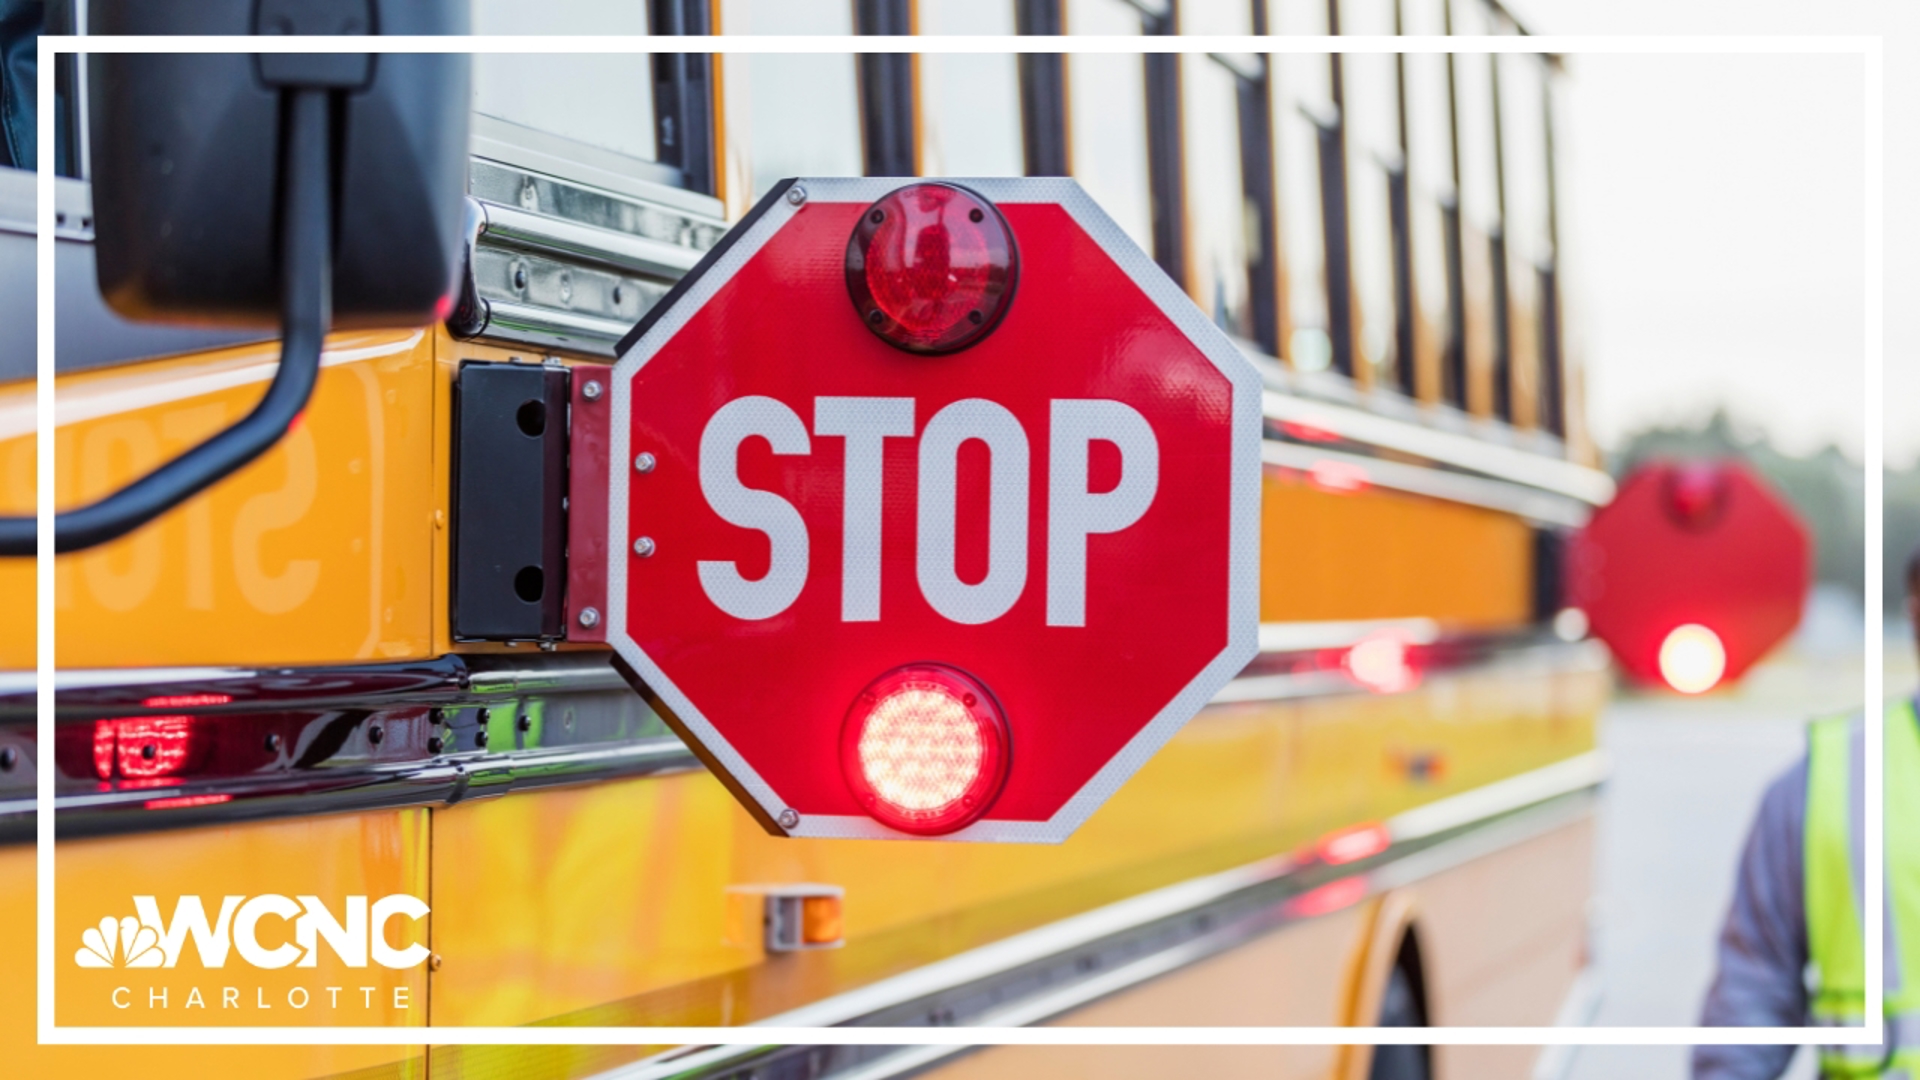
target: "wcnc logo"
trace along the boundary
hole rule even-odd
[[[430,912],[426,902],[407,894],[390,894],[370,903],[367,896],[346,896],[342,918],[316,896],[267,894],[252,897],[224,896],[216,917],[210,922],[201,896],[179,896],[170,919],[164,921],[154,896],[133,896],[135,916],[107,917],[84,931],[74,962],[84,968],[174,968],[190,941],[203,968],[223,968],[234,950],[246,964],[262,969],[318,966],[321,940],[347,968],[366,968],[370,962],[398,971],[418,966],[429,957],[428,947],[415,943],[399,949],[388,943],[387,924],[397,918],[420,920]],[[284,930],[267,935],[281,944],[268,947],[260,942],[262,923],[269,919],[292,925],[292,940],[287,942]]]

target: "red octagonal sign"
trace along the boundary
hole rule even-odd
[[[1070,179],[922,182],[821,178],[782,183],[626,338],[613,373],[608,640],[630,677],[770,832],[798,836],[1061,842],[1256,654],[1262,380],[1247,359]]]

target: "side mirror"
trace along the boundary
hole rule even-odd
[[[240,422],[96,503],[56,515],[55,551],[83,550],[132,531],[253,460],[277,443],[306,404],[317,376],[323,338],[332,326],[406,326],[442,320],[450,313],[463,248],[470,62],[463,54],[105,54],[89,59],[89,120],[98,285],[108,304],[129,318],[238,325],[281,325],[282,357],[275,378],[259,404]],[[466,0],[195,0],[190,4],[92,0],[89,31],[116,35],[271,35],[464,34],[467,30]],[[0,518],[0,555],[32,555],[37,550],[34,518]]]
[[[95,54],[89,61],[89,129],[99,288],[108,303],[127,318],[269,326],[279,319],[282,246],[276,231],[286,208],[293,98],[304,90],[324,94],[329,145],[333,324],[341,327],[419,325],[446,317],[461,249],[470,102],[467,56],[431,54]],[[461,34],[468,28],[465,0],[195,0],[190,5],[131,0],[92,0],[89,29],[96,34]]]

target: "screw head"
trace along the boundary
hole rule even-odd
[[[652,538],[643,536],[634,541],[633,548],[636,555],[643,558],[649,557],[655,553],[656,545]]]
[[[18,764],[19,756],[16,748],[9,746],[0,749],[0,771],[12,771]]]
[[[527,273],[525,267],[515,267],[513,273],[513,287],[516,289],[525,289],[527,286]]]
[[[600,618],[600,613],[594,607],[588,607],[581,610],[578,616],[578,621],[584,628],[592,628],[598,625]]]
[[[264,745],[265,750],[270,753],[278,753],[281,747],[282,739],[278,733],[270,733],[265,736]]]
[[[529,714],[523,713],[517,717],[516,724],[519,731],[524,732],[530,731],[532,726],[532,719]]]
[[[649,452],[641,452],[635,459],[634,466],[637,472],[644,474],[653,471],[657,463],[655,456]]]
[[[602,384],[594,379],[586,382],[582,388],[582,395],[584,399],[591,401],[599,399],[603,391]]]
[[[476,747],[483,747],[487,746],[489,738],[488,731],[484,728],[476,731],[474,738]]]
[[[441,954],[435,953],[429,957],[429,966],[431,970],[436,971],[442,970],[443,960]]]
[[[800,816],[793,809],[783,809],[776,819],[781,827],[787,829],[796,828],[800,822]]]
[[[804,187],[796,184],[788,189],[785,198],[790,205],[799,206],[807,200],[807,193]]]
[[[427,748],[431,754],[440,754],[444,745],[440,736],[436,735],[431,737],[427,741]]]
[[[375,726],[369,728],[367,734],[367,738],[370,744],[378,745],[384,740],[384,731],[381,727]]]

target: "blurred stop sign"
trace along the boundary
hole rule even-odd
[[[1739,677],[1798,626],[1810,582],[1811,549],[1807,531],[1792,508],[1747,466],[1734,461],[1654,462],[1640,468],[1624,481],[1615,500],[1597,513],[1576,540],[1570,563],[1569,602],[1585,611],[1593,633],[1608,645],[1621,666],[1638,680],[1696,694]]]
[[[817,837],[921,837],[1054,842],[1063,840],[1257,652],[1261,381],[1251,363],[1070,179],[913,182],[823,178],[780,185],[627,337],[613,371],[608,640],[626,670],[757,819],[776,834]]]

